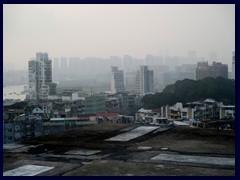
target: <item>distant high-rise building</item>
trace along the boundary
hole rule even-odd
[[[70,57],[69,60],[69,67],[68,67],[70,75],[71,74],[78,74],[79,68],[80,58],[78,57]]]
[[[53,69],[58,70],[59,68],[59,59],[58,58],[54,58],[53,61]]]
[[[232,56],[232,73],[231,78],[234,79],[235,79],[235,51],[233,51]]]
[[[208,67],[210,68],[210,77],[216,78],[216,77],[220,76],[227,79],[228,77],[228,66],[225,64],[220,63],[222,62],[213,62],[212,66]]]
[[[161,75],[162,75],[163,72],[167,72],[169,71],[169,67],[164,65],[155,65],[153,66],[148,66],[149,69],[153,70],[154,78],[154,91],[161,91],[162,85],[161,81],[162,79]]]
[[[211,77],[215,78],[219,76],[220,76],[227,79],[228,77],[228,66],[219,62],[213,62],[212,66],[210,66],[209,67],[208,62],[199,62],[197,63],[196,74],[196,80],[200,80],[203,79],[207,77]]]
[[[124,55],[122,59],[122,67],[124,71],[124,73],[135,71],[137,71],[138,66],[143,65],[144,65],[144,61],[143,59],[135,58],[129,55]]]
[[[207,61],[201,61],[203,62],[199,62],[197,63],[196,74],[196,80],[200,80],[210,76],[209,71],[209,66]]]
[[[111,93],[113,94],[117,93],[121,93],[125,92],[124,81],[124,77],[123,72],[122,70],[118,70],[118,67],[112,67],[111,76]]]
[[[53,69],[52,67],[53,71],[53,80],[57,80],[59,76],[60,71],[59,64],[59,58],[53,58]]]
[[[52,83],[52,61],[48,59],[48,55],[47,53],[43,53],[39,52],[41,53],[36,53],[36,59],[34,60],[30,60],[28,64],[29,82],[29,87],[30,91],[29,98],[33,100],[43,100],[48,99],[48,95],[52,95],[56,94],[56,83]]]
[[[168,66],[169,66],[170,70],[174,70],[176,66],[179,66],[180,64],[180,59],[182,59],[178,56],[171,56],[173,57],[167,56],[169,57],[165,57],[165,65]]]
[[[141,66],[139,71],[137,71],[136,82],[136,93],[142,95],[144,95],[146,93],[153,93],[154,91],[154,85],[153,74],[153,70],[148,70],[148,66]]]
[[[136,89],[136,71],[132,71],[134,72],[127,72],[125,75],[125,87],[126,91],[130,91],[134,92]]]
[[[68,68],[67,62],[67,58],[65,57],[61,57],[60,60],[61,66],[61,70],[65,70],[66,73],[66,69]]]
[[[123,68],[125,72],[132,71],[130,70],[134,67],[132,67],[133,59],[130,55],[124,55],[123,60]]]
[[[192,79],[194,80],[196,79],[195,75],[196,73],[196,69],[197,65],[195,64],[184,64],[180,66],[176,66],[175,71],[178,77],[178,80],[188,79]]]
[[[148,54],[145,58],[145,65],[148,66],[163,65],[163,57],[161,56],[155,56]]]
[[[197,52],[192,50],[190,51],[188,51],[188,62],[186,63],[190,64],[194,64],[197,63]]]
[[[113,66],[122,67],[122,58],[118,56],[110,56],[109,61],[110,59],[110,64]]]

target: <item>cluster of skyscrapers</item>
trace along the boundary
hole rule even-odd
[[[146,66],[142,66],[141,65],[140,70],[137,71],[137,75],[135,76],[136,80],[136,94],[143,95],[147,93],[153,93],[154,91],[154,81],[153,70],[148,70],[148,67]],[[124,81],[124,75],[123,70],[118,70],[118,67],[112,67],[111,78],[111,93],[113,94],[117,93],[121,93],[125,92]]]
[[[106,59],[105,61],[97,58],[88,58],[81,62],[83,67],[87,67],[87,73],[96,73],[93,69],[102,69],[103,73],[107,67],[107,75],[110,71],[111,87],[111,94],[117,94],[131,91],[139,95],[143,95],[149,93],[153,93],[169,84],[173,83],[177,80],[181,80],[186,78],[199,80],[207,77],[211,77],[215,78],[219,76],[227,78],[235,79],[235,51],[232,55],[232,72],[228,73],[228,65],[213,61],[211,66],[207,61],[203,61],[197,62],[196,53],[193,51],[188,53],[188,58],[192,59],[197,64],[184,64],[180,66],[174,65],[175,69],[173,72],[170,66],[163,65],[163,58],[160,56],[147,55],[145,59],[145,66],[142,61],[134,59],[129,55],[124,56],[123,60],[117,56],[110,56],[110,64]],[[30,89],[29,99],[34,100],[45,100],[52,95],[56,95],[56,88],[57,84],[52,82],[53,77],[52,66],[52,62],[49,58],[47,53],[36,53],[36,58],[29,61],[28,77],[29,79],[29,91]],[[80,62],[80,58],[69,58],[69,66],[76,68],[75,70],[71,72],[73,76],[77,76],[79,72],[78,66]],[[67,58],[61,58],[61,71],[59,67],[59,63],[55,58],[54,64],[55,70],[58,69],[60,74],[66,72],[67,62]],[[165,64],[176,61],[177,62],[178,57],[167,57],[165,60]],[[211,58],[215,60],[217,59],[216,53],[211,53]],[[122,67],[122,70],[118,69]],[[110,70],[110,65],[112,65]]]
[[[140,66],[168,66],[170,70],[174,70],[175,66],[179,66],[182,64],[197,64],[197,56],[196,51],[190,51],[187,57],[174,56],[162,55],[153,55],[149,54],[144,58],[137,58],[130,55],[124,55],[123,57],[117,56],[111,56],[107,58],[91,57],[82,58],[78,57],[68,57],[70,58],[65,57],[53,58],[53,66],[54,74],[56,74],[56,77],[61,77],[58,75],[70,75],[75,74],[83,76],[87,74],[87,75],[93,75],[101,73],[108,73],[112,66],[121,68],[125,73],[129,72],[133,72],[138,70]]]

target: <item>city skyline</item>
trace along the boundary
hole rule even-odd
[[[79,58],[94,57],[107,58],[113,55],[122,57],[126,54],[143,59],[149,54],[160,56],[187,56],[188,51],[193,50],[197,52],[198,57],[209,57],[209,52],[216,51],[219,60],[230,67],[232,58],[232,52],[235,51],[235,4],[211,5],[168,5],[164,4],[152,5],[64,5],[5,5],[3,7],[3,61],[4,65],[9,64],[16,69],[27,69],[27,63],[37,51],[48,52],[52,60],[55,57],[81,57]]]

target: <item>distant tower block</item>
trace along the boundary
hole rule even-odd
[[[30,92],[29,97],[30,100],[44,100],[48,99],[48,95],[55,95],[56,93],[56,83],[52,83],[52,61],[48,59],[48,54],[46,53],[38,52],[40,53],[36,53],[36,59],[34,60],[30,60],[28,63],[28,68],[29,84],[29,88]]]
[[[154,87],[153,72],[152,70],[148,70],[148,66],[141,66],[139,71],[137,71],[136,82],[136,88],[137,94],[144,95],[146,93],[153,93],[154,91]]]
[[[111,93],[113,94],[117,93],[121,93],[125,92],[124,81],[124,77],[123,72],[122,70],[118,70],[118,67],[112,67],[111,74]]]

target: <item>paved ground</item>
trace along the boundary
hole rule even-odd
[[[11,170],[5,171],[3,174],[3,176],[34,176],[38,174],[40,174],[44,172],[48,171],[52,169],[54,169],[54,167],[45,166],[33,165],[25,165]]]
[[[33,175],[42,176],[99,176],[103,175],[108,176],[122,175],[127,176],[192,176],[200,175],[207,176],[235,176],[235,133],[230,131],[221,131],[206,129],[195,129],[187,127],[177,127],[164,132],[148,133],[143,136],[124,142],[113,142],[104,140],[111,138],[138,128],[138,126],[131,126],[124,124],[101,124],[93,126],[83,127],[74,130],[67,133],[60,133],[55,135],[32,139],[34,140],[22,142],[25,146],[6,146],[4,150],[3,159],[3,169],[6,174],[17,168],[28,165],[33,165],[32,172],[36,171],[37,168],[42,169],[49,167],[55,168]]]
[[[105,140],[108,141],[116,141],[125,142],[142,136],[146,134],[150,133],[155,130],[160,128],[156,126],[141,126],[139,127],[138,127],[124,133],[122,133],[116,136],[112,137],[108,139]]]

